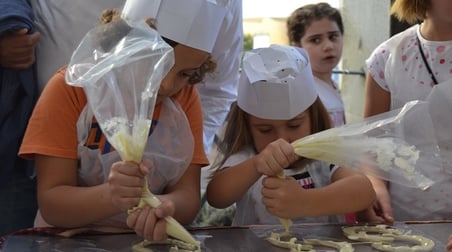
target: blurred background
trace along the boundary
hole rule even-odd
[[[286,32],[286,19],[293,10],[306,4],[322,2],[327,2],[333,7],[338,8],[341,12],[344,24],[344,45],[342,59],[337,69],[339,73],[335,75],[345,104],[347,123],[362,120],[365,72],[366,71],[364,61],[371,53],[375,47],[395,33],[405,28],[404,24],[399,24],[389,16],[391,0],[328,0],[323,1],[303,0],[243,0],[243,7],[245,50],[267,46],[271,44],[288,44]]]

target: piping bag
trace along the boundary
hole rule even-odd
[[[83,87],[87,97],[88,102],[105,136],[118,153],[122,160],[140,163],[147,143],[158,90],[164,77],[174,64],[174,55],[172,47],[165,43],[157,31],[151,28],[144,20],[129,23],[122,19],[96,27],[87,33],[73,54],[66,72],[66,80],[69,85]],[[199,247],[199,242],[194,239],[187,230],[172,217],[166,217],[168,235]],[[159,206],[162,202],[149,190],[146,176],[146,183],[143,188],[142,199],[137,207],[142,207],[147,204],[154,208]]]
[[[394,110],[367,118],[360,122],[348,124],[316,133],[297,140],[292,143],[295,153],[300,156],[323,161],[357,170],[366,174],[406,186],[426,190],[436,182],[429,176],[429,172],[423,167],[440,167],[442,163],[438,141],[436,137],[434,123],[431,116],[429,102],[415,100],[407,103],[400,109]]]
[[[439,106],[425,101],[414,100],[406,103],[401,109],[397,109],[367,118],[360,122],[352,123],[322,131],[291,142],[295,153],[300,156],[354,169],[363,173],[406,186],[426,190],[435,183],[423,167],[441,166],[443,161],[440,150],[438,132],[447,132],[438,128],[432,119],[435,111],[443,111],[434,109]],[[285,236],[290,235],[291,220],[279,218],[285,229]],[[284,179],[284,172],[277,176]],[[443,102],[441,106],[447,106],[449,103]]]

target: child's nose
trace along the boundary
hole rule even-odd
[[[323,47],[324,50],[331,50],[333,47],[333,42],[329,40],[325,40]]]
[[[278,140],[280,138],[285,140],[289,142],[291,142],[291,135],[285,130],[279,130],[277,133]]]

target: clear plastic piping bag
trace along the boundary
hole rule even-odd
[[[452,174],[452,136],[451,132],[452,126],[452,79],[434,86],[432,91],[427,98],[428,103],[429,101],[430,114],[434,125],[436,136],[441,153],[441,155],[443,162],[443,170],[446,176]]]
[[[376,176],[389,181],[411,187],[416,187],[424,190],[429,188],[434,182],[429,176],[427,167],[441,165],[441,158],[429,109],[429,103],[421,101],[410,101],[402,108],[367,118],[360,122],[348,124],[341,127],[329,129],[297,140],[292,143],[296,154],[308,158],[325,161],[334,164],[355,169],[370,175]]]
[[[83,87],[92,110],[101,128],[109,141],[119,153],[122,160],[133,161],[139,163],[142,158],[149,132],[158,90],[162,80],[174,63],[174,57],[172,48],[162,40],[159,34],[143,21],[129,24],[121,19],[95,28],[88,32],[72,55],[66,74],[66,81],[71,85]]]
[[[159,87],[162,80],[174,64],[174,57],[173,50],[161,37],[158,32],[149,27],[144,21],[136,21],[129,23],[121,19],[95,28],[88,32],[72,55],[65,77],[68,84],[83,87],[92,110],[103,132],[109,141],[119,154],[122,160],[140,163],[146,146]],[[198,242],[172,217],[166,217],[168,235],[199,246]],[[149,191],[147,184],[143,188],[143,197],[138,207],[148,204],[155,208],[162,202]]]

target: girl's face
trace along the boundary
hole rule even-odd
[[[252,136],[254,140],[254,145],[257,151],[257,152],[261,152],[268,144],[280,138],[284,139],[289,142],[292,142],[298,139],[311,134],[311,122],[309,112],[305,111],[290,120],[275,120],[263,119],[249,115],[249,124]]]
[[[325,17],[319,20],[313,21],[310,26],[306,30],[305,35],[300,40],[300,44],[307,52],[309,56],[313,73],[331,73],[332,69],[337,65],[341,58],[343,43],[343,38],[337,23]]]
[[[198,74],[200,67],[205,63],[209,56],[210,55],[206,52],[182,45],[183,44],[179,44],[174,47],[175,63],[163,80],[158,91],[157,102],[158,103],[167,97],[170,97],[174,95],[187,85],[189,85],[189,79],[194,75]]]

